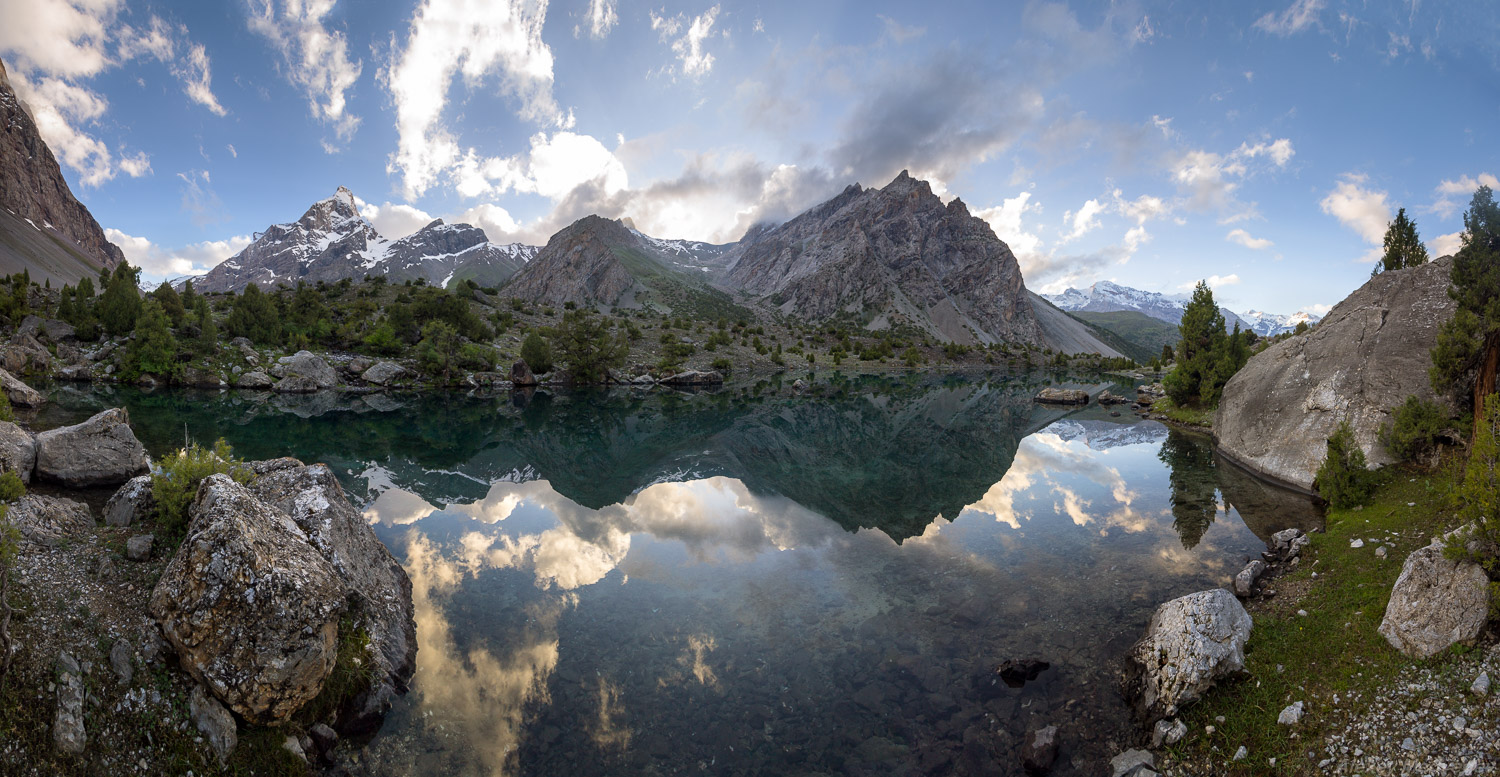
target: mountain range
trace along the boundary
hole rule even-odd
[[[1108,281],[1100,281],[1085,289],[1070,288],[1059,294],[1043,296],[1064,311],[1099,313],[1126,311],[1137,311],[1158,320],[1174,325],[1180,323],[1185,307],[1191,296],[1187,294],[1168,295],[1131,288]],[[1303,311],[1289,315],[1268,313],[1254,310],[1239,314],[1221,306],[1220,311],[1224,315],[1226,328],[1231,329],[1238,324],[1242,330],[1251,330],[1262,336],[1274,336],[1293,330],[1300,323],[1316,324],[1321,318]]]

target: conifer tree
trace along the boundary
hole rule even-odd
[[[98,304],[100,322],[111,335],[120,336],[128,334],[134,330],[137,318],[141,310],[142,302],[138,287],[138,270],[129,266],[127,262],[122,262],[111,276]]]
[[[1477,436],[1484,413],[1484,400],[1496,391],[1496,375],[1500,368],[1500,209],[1489,186],[1479,186],[1464,217],[1465,229],[1451,270],[1449,295],[1457,302],[1457,310],[1439,331],[1437,344],[1432,353],[1430,376],[1434,389],[1441,393],[1453,392],[1472,408]]]
[[[1428,261],[1428,254],[1418,235],[1414,221],[1406,216],[1405,209],[1401,208],[1396,219],[1389,224],[1384,239],[1384,253],[1372,272],[1372,277],[1384,271],[1415,267]]]
[[[171,332],[167,315],[155,299],[149,297],[141,302],[141,309],[133,338],[127,348],[122,375],[126,380],[134,380],[143,375],[151,375],[170,380],[181,371],[176,358],[177,344]]]
[[[235,300],[233,309],[224,323],[231,337],[245,337],[260,345],[280,345],[282,328],[276,306],[269,296],[261,292],[254,283],[248,285]]]
[[[187,313],[187,309],[183,300],[169,282],[163,281],[151,294],[157,300],[175,328],[181,327]]]

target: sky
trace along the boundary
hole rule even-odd
[[[1454,251],[1473,189],[1500,183],[1500,4],[1465,0],[1351,0],[1035,2],[626,2],[611,0],[237,0],[216,3],[131,0],[0,0],[0,55],[78,197],[149,281],[201,272],[234,254],[269,225],[296,220],[308,207],[346,185],[381,235],[398,239],[436,218],[480,225],[492,241],[537,243],[584,215],[627,216],[651,236],[731,243],[756,222],[784,220],[856,183],[883,187],[904,168],[986,220],[1017,255],[1028,287],[1048,294],[1105,280],[1152,291],[1181,293],[1203,278],[1232,310],[1323,313],[1368,278],[1388,222],[1405,207],[1434,257]]]

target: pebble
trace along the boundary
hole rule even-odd
[[[1304,705],[1302,701],[1298,701],[1283,709],[1278,717],[1278,724],[1291,726],[1299,723],[1304,713]]]
[[[1401,744],[1402,750],[1413,751],[1417,750],[1414,740],[1410,737],[1406,737]]]
[[[1377,557],[1383,559],[1387,557],[1387,550],[1386,546],[1381,546],[1376,549],[1375,554]]]
[[[1490,686],[1490,679],[1487,672],[1482,672],[1475,680],[1471,686],[1470,691],[1475,694],[1481,696],[1487,696]]]
[[[1232,760],[1237,761],[1245,759],[1248,755],[1247,747],[1241,745],[1234,754]]]
[[[1300,609],[1296,612],[1299,617],[1306,617],[1310,614],[1306,610]]]
[[[1356,538],[1350,542],[1350,548],[1362,548],[1364,545],[1364,540]]]

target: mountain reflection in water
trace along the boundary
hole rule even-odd
[[[308,400],[252,395],[60,390],[46,420],[65,423],[103,405],[126,404],[138,433],[156,455],[181,442],[184,422],[198,440],[222,436],[247,458],[289,454],[330,464],[412,578],[420,648],[416,680],[365,754],[346,765],[362,774],[967,774],[1018,773],[1020,743],[1027,729],[1058,723],[1063,749],[1058,773],[1096,774],[1109,756],[1132,743],[1113,668],[1159,601],[1224,583],[1274,530],[1319,520],[1307,500],[1267,486],[1216,460],[1207,439],[1147,422],[1123,423],[1092,407],[1072,414],[1032,404],[1038,377],[973,381],[850,382],[828,396],[756,396],[755,391],[663,396],[626,392],[538,395],[520,408],[503,398],[334,397]],[[1046,660],[1052,667],[1014,690],[996,679],[995,665],[1014,657]]]

